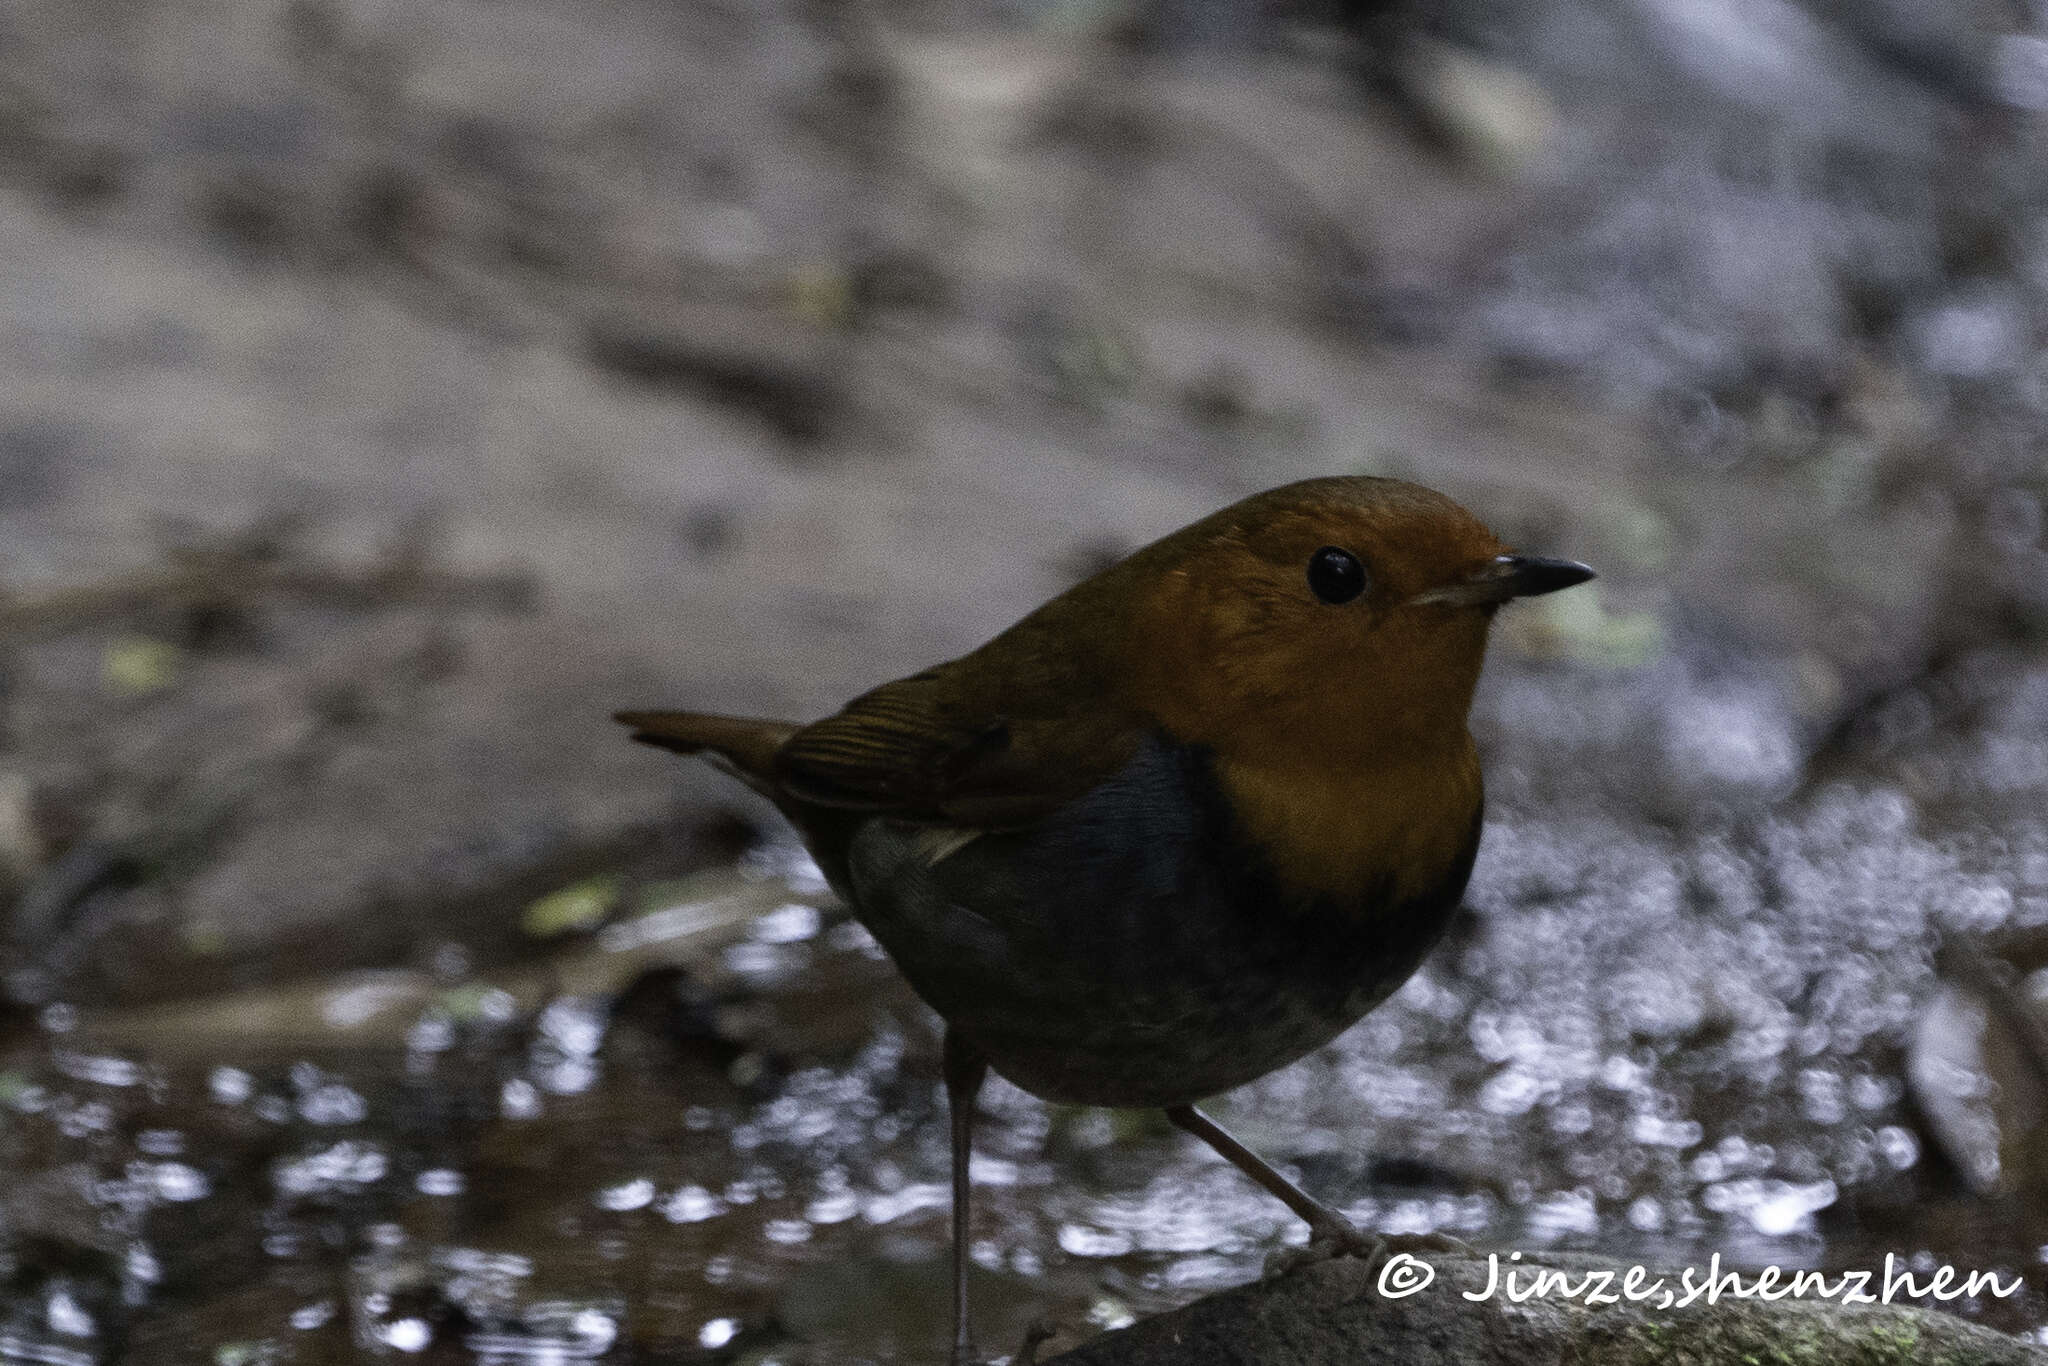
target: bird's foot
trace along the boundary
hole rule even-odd
[[[1034,1321],[1027,1328],[1018,1351],[1009,1358],[995,1358],[993,1362],[1007,1362],[1009,1366],[1037,1366],[1037,1354],[1043,1343],[1055,1336],[1055,1330],[1042,1321]],[[955,1344],[949,1359],[949,1366],[993,1366],[991,1360],[983,1357],[974,1346]]]
[[[1369,1272],[1376,1272],[1385,1259],[1398,1254],[1417,1256],[1428,1254],[1462,1256],[1467,1257],[1477,1255],[1471,1245],[1451,1235],[1438,1232],[1381,1235],[1377,1240],[1378,1247],[1367,1263]]]
[[[1333,1215],[1329,1221],[1310,1224],[1310,1241],[1303,1246],[1281,1248],[1269,1255],[1264,1266],[1264,1279],[1275,1279],[1307,1266],[1342,1256],[1352,1256],[1373,1259],[1379,1256],[1380,1239]]]
[[[1345,1255],[1364,1259],[1369,1275],[1377,1271],[1388,1257],[1398,1254],[1420,1255],[1425,1253],[1469,1255],[1474,1251],[1469,1245],[1450,1235],[1439,1233],[1374,1235],[1359,1229],[1347,1221],[1336,1220],[1328,1224],[1312,1225],[1310,1241],[1305,1246],[1279,1249],[1266,1259],[1263,1278],[1273,1279],[1307,1266]]]
[[[1011,1359],[1011,1366],[1037,1366],[1037,1354],[1040,1347],[1055,1334],[1055,1330],[1043,1321],[1033,1321],[1026,1330],[1023,1342],[1018,1351]]]

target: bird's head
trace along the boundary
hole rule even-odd
[[[1127,562],[1125,590],[1132,594],[1133,683],[1140,701],[1176,736],[1220,751],[1325,754],[1333,763],[1391,757],[1395,751],[1464,740],[1466,713],[1481,669],[1488,627],[1502,603],[1571,586],[1594,576],[1583,564],[1515,554],[1458,503],[1429,489],[1391,478],[1341,477],[1299,482],[1249,498],[1169,537]]]

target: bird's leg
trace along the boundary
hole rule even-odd
[[[1443,1234],[1376,1236],[1360,1231],[1350,1221],[1306,1193],[1194,1106],[1169,1107],[1165,1113],[1175,1125],[1197,1136],[1304,1219],[1310,1225],[1311,1241],[1305,1252],[1307,1261],[1331,1255],[1353,1255],[1367,1258],[1369,1268],[1394,1251],[1470,1253],[1471,1249],[1461,1241]],[[1268,1263],[1268,1274],[1276,1274],[1305,1258],[1297,1253],[1276,1264]]]
[[[952,1196],[952,1257],[954,1332],[951,1366],[972,1366],[975,1354],[969,1331],[967,1292],[967,1269],[969,1260],[970,1166],[974,1103],[987,1073],[986,1059],[955,1031],[948,1028],[943,1039],[943,1072],[947,1093],[951,1132]]]
[[[1165,1114],[1177,1126],[1198,1137],[1285,1204],[1310,1225],[1312,1241],[1336,1243],[1341,1250],[1367,1256],[1376,1251],[1376,1240],[1356,1229],[1347,1219],[1306,1193],[1194,1106],[1167,1107]]]

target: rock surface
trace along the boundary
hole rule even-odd
[[[1903,1366],[1907,1363],[1983,1366],[2048,1362],[2048,1352],[1942,1313],[1899,1305],[1845,1306],[1813,1300],[1729,1300],[1649,1311],[1627,1304],[1594,1306],[1560,1296],[1510,1303],[1502,1293],[1474,1303],[1463,1296],[1483,1294],[1492,1273],[1484,1257],[1433,1257],[1436,1280],[1407,1298],[1383,1298],[1362,1261],[1343,1259],[1316,1264],[1286,1276],[1224,1292],[1092,1341],[1055,1359],[1046,1366],[1252,1366],[1336,1366],[1340,1363],[1397,1362],[1407,1366],[1521,1366],[1535,1362],[1569,1362],[1579,1366],[1763,1366]],[[1581,1287],[1590,1272],[1613,1272],[1615,1295],[1628,1267],[1606,1259],[1564,1256],[1548,1263]],[[1537,1270],[1520,1263],[1512,1268],[1527,1286]],[[1511,1266],[1501,1263],[1502,1285]]]

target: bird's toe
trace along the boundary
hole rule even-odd
[[[1442,1255],[1469,1256],[1476,1255],[1471,1245],[1454,1236],[1439,1232],[1382,1235],[1377,1241],[1380,1246],[1380,1255],[1385,1256],[1401,1253],[1416,1255],[1427,1253]]]
[[[1264,1278],[1271,1279],[1286,1275],[1303,1267],[1342,1256],[1353,1256],[1375,1261],[1382,1256],[1380,1239],[1351,1225],[1348,1221],[1334,1220],[1330,1223],[1312,1226],[1310,1241],[1303,1246],[1282,1248],[1269,1255],[1264,1266]]]
[[[1010,1366],[1037,1366],[1037,1353],[1043,1344],[1056,1335],[1056,1330],[1042,1321],[1034,1321],[1028,1326],[1020,1349],[1010,1360]]]
[[[1269,1256],[1263,1272],[1266,1279],[1279,1277],[1309,1265],[1341,1256],[1359,1257],[1366,1262],[1369,1273],[1375,1273],[1388,1258],[1397,1254],[1474,1256],[1473,1247],[1458,1238],[1440,1232],[1373,1235],[1345,1222],[1315,1228],[1307,1245],[1280,1249]]]

